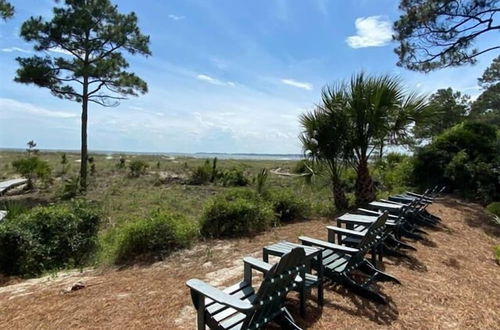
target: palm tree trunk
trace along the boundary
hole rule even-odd
[[[366,158],[362,159],[361,158],[357,168],[356,191],[356,205],[362,205],[367,204],[375,199],[375,193],[373,185],[373,181],[370,175],[368,166],[368,162]]]
[[[348,208],[348,202],[342,182],[338,175],[334,174],[331,179],[332,179],[332,191],[334,202],[335,208],[339,211],[344,210]]]
[[[348,201],[343,188],[341,185],[338,185],[333,187],[333,192],[334,204],[337,211],[339,211],[347,209],[349,205],[348,206]]]

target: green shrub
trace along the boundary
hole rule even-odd
[[[49,182],[51,177],[51,169],[48,163],[40,159],[36,156],[32,156],[25,158],[16,160],[12,162],[13,166],[19,174],[28,179],[28,185],[31,189],[36,179],[40,179],[45,183]]]
[[[125,165],[126,161],[124,157],[122,156],[120,156],[118,163],[115,164],[117,165],[115,165],[117,169],[121,169],[120,170],[125,168]]]
[[[453,190],[465,197],[475,199],[487,203],[500,198],[500,186],[498,165],[500,161],[500,144],[495,127],[486,124],[474,122],[464,122],[447,130],[434,139],[432,143],[418,150],[416,154],[413,174],[417,184],[423,188],[439,185],[446,185],[448,189]]]
[[[307,202],[296,195],[292,191],[288,190],[281,189],[279,190],[273,190],[268,193],[266,197],[268,198],[272,205],[274,211],[276,215],[280,222],[289,222],[295,220],[305,219],[309,215],[311,210],[311,206]]]
[[[69,205],[61,205],[35,208],[14,218],[10,218],[0,225],[0,273],[11,275],[39,275],[44,271],[84,265],[94,250],[96,243],[96,237],[100,221],[99,213],[83,201],[77,201]]]
[[[134,160],[130,162],[129,167],[130,172],[129,175],[136,178],[146,173],[146,171],[149,166],[147,163],[141,160]]]
[[[242,170],[235,168],[231,168],[233,169],[229,169],[222,171],[219,175],[219,179],[223,185],[224,186],[240,186],[240,187],[248,185],[249,181]]]
[[[255,234],[268,228],[272,225],[274,220],[273,211],[270,205],[266,203],[252,190],[235,190],[225,194],[219,195],[209,201],[205,207],[201,220],[201,232],[203,236],[219,238],[224,237],[236,237]]]
[[[413,184],[413,179],[412,175],[414,163],[413,157],[406,155],[395,153],[389,153],[382,161],[378,161],[373,171],[374,176],[382,185],[383,190],[394,192],[404,191]]]
[[[144,257],[163,256],[169,253],[173,250],[189,246],[196,237],[198,230],[197,223],[188,219],[181,215],[158,211],[148,218],[126,223],[112,232],[115,237],[114,244],[114,259],[115,263],[124,263],[129,262],[140,256]]]
[[[65,180],[60,194],[61,198],[66,200],[71,199],[77,196],[79,188],[79,177],[77,176],[72,176]]]
[[[204,162],[204,164],[203,165],[196,167],[194,171],[193,171],[189,180],[189,183],[193,185],[202,185],[207,184],[211,181],[213,174],[213,169],[208,159]]]
[[[500,217],[500,202],[494,202],[490,204],[485,208],[490,212],[498,217]]]

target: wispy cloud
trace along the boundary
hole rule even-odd
[[[27,53],[31,53],[31,51],[29,50],[24,49],[17,47],[7,47],[9,48],[4,48],[0,50],[3,52],[8,52],[6,53],[16,52]]]
[[[70,118],[74,118],[78,117],[78,113],[67,112],[51,110],[46,109],[29,103],[21,102],[16,100],[5,98],[0,98],[0,108],[9,112],[21,112],[28,113],[32,115],[44,117],[59,118],[64,118],[62,119]]]
[[[169,14],[168,17],[173,20],[177,21],[185,19],[185,16],[181,16],[172,14]]]
[[[392,25],[390,21],[381,16],[371,16],[369,17],[360,17],[355,20],[355,26],[357,31],[356,35],[350,36],[345,40],[350,47],[354,48],[377,47],[387,45],[392,39]]]
[[[215,85],[224,86],[229,86],[234,87],[236,84],[234,82],[230,81],[225,82],[207,75],[203,74],[198,74],[196,77],[196,79]]]
[[[75,56],[72,53],[60,47],[53,47],[55,48],[50,48],[48,51],[55,53],[64,54],[64,55]]]
[[[282,79],[281,81],[282,83],[290,86],[307,90],[312,90],[313,88],[312,84],[307,82],[302,82],[291,79]]]

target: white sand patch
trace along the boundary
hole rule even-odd
[[[8,299],[12,299],[30,294],[40,290],[54,285],[67,286],[71,285],[78,281],[78,282],[87,283],[96,277],[94,276],[89,276],[93,269],[86,269],[81,272],[77,270],[74,271],[64,272],[39,278],[27,280],[20,283],[0,287],[0,294],[7,294]]]

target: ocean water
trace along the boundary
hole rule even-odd
[[[118,155],[155,155],[179,158],[182,157],[205,158],[212,158],[216,157],[219,159],[230,159],[253,160],[298,160],[303,158],[303,155],[299,154],[270,154],[248,153],[209,153],[205,152],[191,153],[165,152],[134,152],[105,150],[89,150],[89,153],[98,154],[104,154],[109,156]],[[41,152],[55,152],[78,153],[79,150],[48,149],[40,149]],[[26,149],[8,148],[0,148],[0,151],[9,151],[22,152]]]

